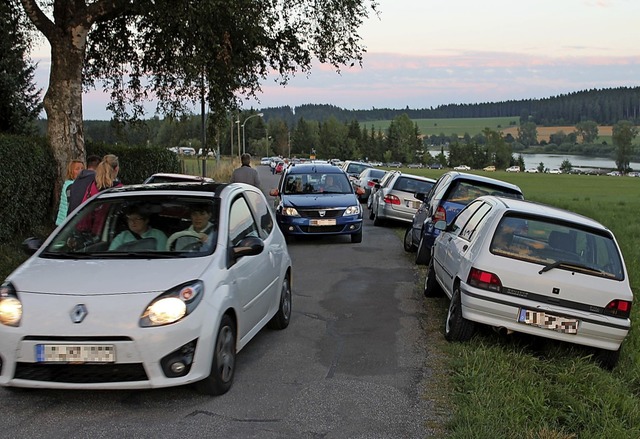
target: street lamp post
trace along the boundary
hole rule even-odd
[[[242,130],[243,144],[242,153],[245,154],[246,150],[246,146],[245,129],[245,125],[248,120],[254,117],[263,117],[263,113],[258,113],[250,116],[246,118],[242,124]]]

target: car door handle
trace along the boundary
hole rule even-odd
[[[467,250],[468,249],[468,245],[465,244],[462,248],[462,250],[463,252]]]

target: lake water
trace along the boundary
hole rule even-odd
[[[563,161],[568,160],[573,167],[603,169],[615,169],[616,165],[613,158],[594,157],[558,154],[522,154],[525,164],[525,168],[533,168],[538,166],[542,162],[545,168],[553,169],[554,168],[560,168]],[[640,170],[640,163],[635,162],[631,162],[630,167],[635,170]],[[514,158],[519,157],[515,153]]]

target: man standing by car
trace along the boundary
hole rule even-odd
[[[250,166],[251,159],[251,155],[247,153],[241,155],[241,161],[242,165],[238,168],[233,171],[230,182],[232,183],[236,182],[247,183],[260,188],[260,181],[257,170]]]

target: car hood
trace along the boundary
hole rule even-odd
[[[355,194],[320,194],[316,195],[291,195],[283,197],[282,202],[285,207],[307,208],[321,208],[342,207],[354,205],[358,204]]]
[[[151,260],[125,259],[64,260],[33,257],[11,274],[7,280],[11,281],[18,292],[27,292],[49,294],[82,295],[93,295],[158,291],[163,291],[187,281],[200,278],[206,267],[213,262],[211,257],[175,259],[157,259]]]

